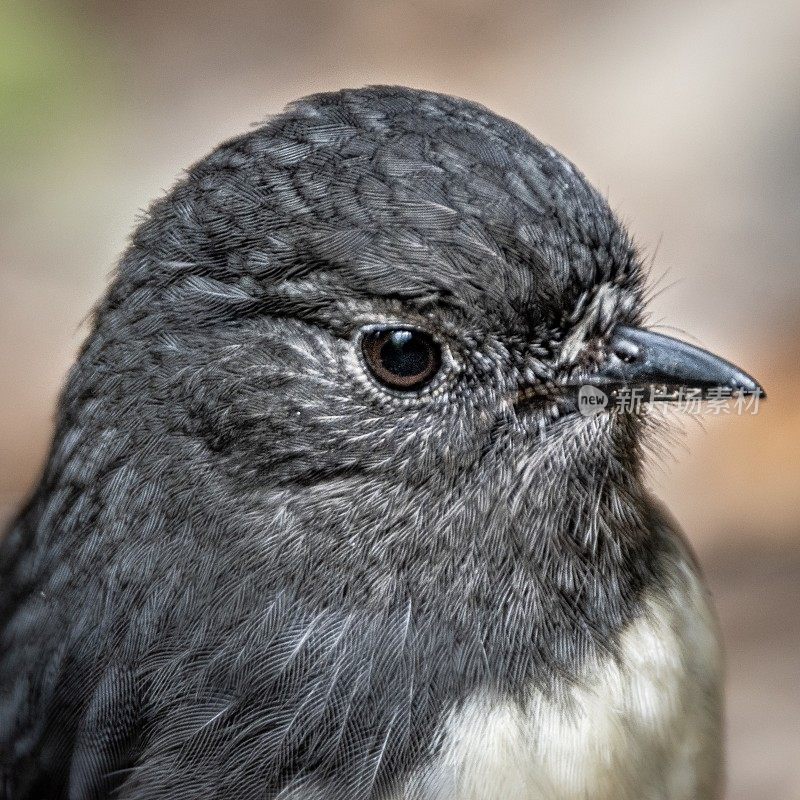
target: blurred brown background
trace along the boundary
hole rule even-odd
[[[704,416],[677,424],[671,459],[653,469],[653,485],[682,521],[704,564],[717,599],[729,653],[729,799],[800,799],[800,379],[800,4],[795,0],[630,3],[457,0],[389,2],[382,0],[274,0],[266,2],[19,2],[0,3],[0,512],[5,519],[32,484],[45,454],[57,390],[85,332],[80,323],[102,291],[138,212],[172,183],[182,169],[218,143],[307,92],[373,83],[403,83],[468,96],[514,119],[571,157],[608,196],[653,260],[653,274],[664,288],[654,302],[654,319],[735,360],[762,381],[770,396],[755,415]]]

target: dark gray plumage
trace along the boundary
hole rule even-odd
[[[668,606],[676,565],[690,564],[676,535],[641,483],[641,416],[613,412],[585,418],[554,387],[602,368],[614,330],[643,323],[641,258],[603,199],[568,161],[512,123],[464,100],[401,88],[371,88],[309,97],[198,162],[139,225],[63,393],[52,450],[40,485],[3,542],[0,599],[0,768],[7,798],[265,798],[500,797],[501,788],[467,789],[458,767],[435,768],[448,746],[446,720],[476,697],[496,697],[523,709],[534,694],[570,714],[569,687],[586,681],[586,665],[625,660],[620,639],[654,596]],[[427,330],[441,347],[443,366],[429,385],[410,392],[385,389],[366,368],[359,345],[362,327],[377,324]],[[712,767],[698,796],[712,797],[719,769]],[[713,696],[706,715],[719,718]]]

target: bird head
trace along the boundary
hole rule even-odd
[[[153,470],[184,469],[198,481],[207,474],[235,489],[252,521],[279,500],[283,520],[313,517],[318,524],[388,530],[422,529],[433,512],[440,530],[453,515],[481,524],[502,504],[507,517],[596,498],[608,476],[630,488],[638,479],[642,415],[617,411],[581,415],[576,398],[581,385],[611,393],[634,386],[758,389],[754,381],[726,362],[675,340],[644,330],[645,292],[641,256],[606,202],[569,161],[519,127],[474,103],[424,91],[379,87],[313,96],[297,102],[266,124],[224,144],[192,168],[167,197],[155,204],[137,231],[104,302],[67,396],[85,397],[88,383],[94,409],[104,408]]]

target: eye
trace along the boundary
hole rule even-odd
[[[416,390],[425,386],[436,376],[442,364],[441,347],[428,333],[408,328],[380,328],[363,331],[361,345],[365,361],[370,371],[379,382],[392,389],[404,391]]]

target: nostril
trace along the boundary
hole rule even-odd
[[[640,356],[640,349],[638,345],[629,341],[622,340],[613,343],[613,354],[624,363],[632,363],[638,360]]]

